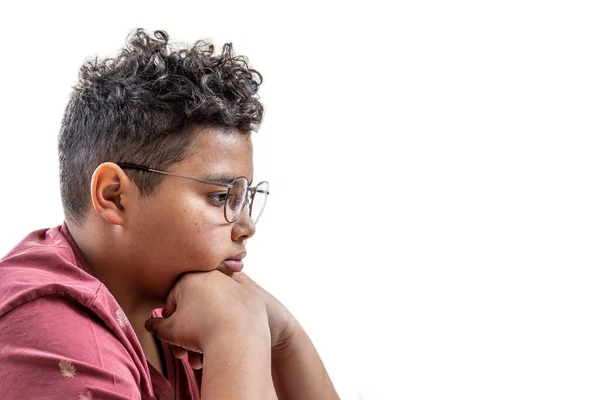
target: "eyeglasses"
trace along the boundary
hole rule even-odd
[[[118,166],[124,169],[133,169],[173,176],[207,184],[219,186],[228,188],[226,193],[216,193],[208,196],[217,204],[224,205],[224,211],[225,219],[230,223],[236,222],[240,217],[245,206],[249,203],[249,211],[252,221],[256,224],[264,210],[269,192],[269,185],[267,181],[262,181],[254,187],[249,187],[249,182],[247,178],[242,176],[235,178],[231,183],[217,182],[195,178],[153,169],[148,167],[127,163],[117,163]]]

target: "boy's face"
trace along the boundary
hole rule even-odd
[[[224,208],[207,195],[225,192],[226,188],[171,176],[163,176],[162,181],[150,197],[135,197],[129,206],[126,223],[126,242],[127,266],[135,267],[130,270],[134,275],[136,285],[148,297],[165,299],[170,288],[183,273],[194,271],[209,271],[217,269],[227,274],[233,273],[223,262],[229,259],[237,259],[245,249],[246,240],[254,234],[255,226],[249,216],[247,206],[240,218],[234,223],[227,222],[224,215]],[[196,150],[183,161],[168,167],[167,172],[208,180],[222,180],[229,184],[237,176],[246,176],[251,183],[253,179],[252,143],[250,137],[235,130],[225,133],[208,132],[198,129],[197,139],[193,145]]]

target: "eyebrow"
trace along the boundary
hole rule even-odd
[[[233,182],[235,178],[240,177],[238,176],[229,175],[225,174],[220,174],[217,173],[213,174],[208,174],[200,178],[205,180],[222,183],[227,184],[229,184]],[[254,181],[249,181],[249,186],[251,186],[253,182]]]

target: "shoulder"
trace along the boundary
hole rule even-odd
[[[152,393],[148,369],[140,344],[124,313],[117,302],[104,285],[80,266],[73,249],[58,228],[32,233],[0,261],[0,371],[0,398],[75,398],[79,395],[85,398],[86,392],[82,389],[94,387],[101,392],[96,394],[95,398],[138,398],[142,395]]]
[[[24,239],[0,261],[0,274],[3,278],[0,282],[0,317],[15,308],[27,302],[39,297],[63,294],[71,297],[79,303],[88,305],[93,302],[102,284],[93,276],[88,273],[78,264],[75,252],[66,238],[58,227],[33,232]]]
[[[119,399],[142,398],[153,393],[145,360],[128,340],[128,335],[122,335],[108,327],[102,319],[71,299],[58,296],[46,296],[37,298],[20,306],[0,318],[0,398],[83,398],[89,393],[97,398]]]
[[[65,394],[85,396],[87,391],[93,388],[110,391],[121,394],[125,398],[140,398],[142,375],[139,362],[133,357],[117,336],[95,315],[79,304],[69,299],[58,296],[47,296],[37,298],[20,306],[0,318],[0,398],[35,398],[47,396],[57,399],[59,394]],[[96,397],[101,397],[100,392],[96,392]]]
[[[21,356],[27,357],[35,349],[45,349],[69,359],[82,358],[93,364],[104,363],[103,354],[98,350],[122,347],[120,341],[99,317],[86,308],[69,298],[57,295],[40,297],[22,305],[0,318],[0,343],[4,343],[4,349],[2,353],[5,357],[8,348],[12,352],[19,350]],[[44,359],[39,353],[37,357]]]

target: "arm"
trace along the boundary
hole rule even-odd
[[[141,399],[138,373],[133,361],[121,344],[100,321],[79,304],[59,297],[42,297],[24,304],[0,318],[0,398],[5,399],[27,398],[64,399]]]
[[[233,278],[245,286],[251,288],[257,293],[264,303],[268,314],[271,337],[272,369],[273,381],[279,400],[330,400],[339,398],[320,358],[315,348],[307,334],[292,314],[274,297],[242,272],[234,274]]]
[[[272,366],[273,379],[279,400],[340,400],[321,360],[312,342],[302,327],[297,325],[287,345],[277,352],[273,351]]]
[[[205,346],[201,390],[201,398],[206,399],[255,399],[268,400],[277,399],[269,373],[271,364],[270,355],[270,337],[264,336],[262,340],[257,340],[243,331],[241,334],[233,334],[221,337]]]
[[[170,343],[176,357],[184,357],[187,353],[191,365],[196,365],[197,353],[203,353],[201,381],[200,386],[202,399],[221,399],[268,400],[275,399],[276,395],[271,377],[271,341],[268,318],[264,304],[253,291],[239,284],[224,274],[216,270],[208,272],[197,272],[184,274],[171,290],[168,296],[162,318],[152,318],[146,321],[146,329],[162,340]]]

